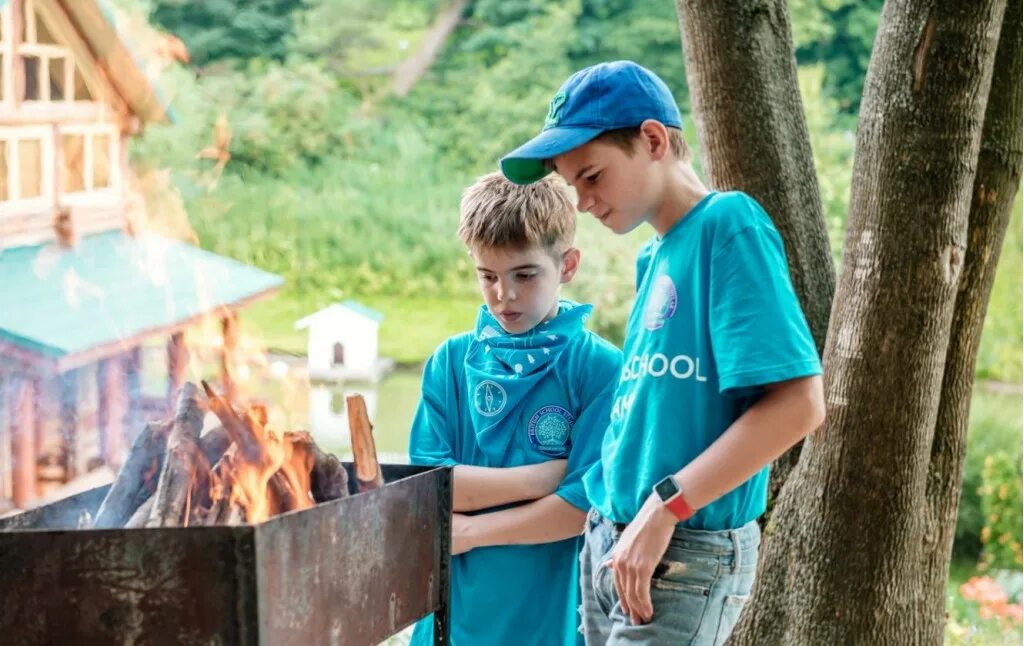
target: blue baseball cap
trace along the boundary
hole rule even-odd
[[[506,178],[517,184],[527,184],[537,181],[549,173],[542,162],[580,147],[605,131],[638,126],[648,119],[654,119],[669,127],[682,128],[682,119],[674,98],[667,86],[656,74],[632,61],[617,61],[598,64],[576,72],[564,83],[552,99],[543,129],[540,134],[502,158],[500,162],[501,169]]]

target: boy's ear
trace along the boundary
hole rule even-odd
[[[666,127],[659,121],[652,119],[647,119],[640,125],[641,139],[644,149],[651,157],[655,161],[660,161],[666,157],[671,150],[671,146],[668,132]]]
[[[580,250],[571,246],[563,255],[560,282],[564,284],[570,282],[573,278],[578,270],[581,256]]]

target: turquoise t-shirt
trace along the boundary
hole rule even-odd
[[[424,369],[422,397],[412,427],[409,453],[413,464],[454,466],[461,464],[488,467],[511,467],[567,458],[567,473],[555,494],[583,511],[590,509],[582,482],[583,475],[599,458],[602,434],[607,426],[612,395],[621,367],[621,351],[583,327],[592,306],[561,301],[558,316],[521,335],[507,335],[483,306],[474,332],[447,339],[428,360]],[[577,631],[579,601],[577,564],[581,538],[546,544],[479,548],[453,558],[451,578],[451,643],[455,646],[543,644],[572,645],[584,643]],[[411,643],[418,646],[433,644],[432,616],[417,623]]]
[[[628,523],[633,519],[657,482],[695,459],[763,394],[762,385],[821,373],[819,357],[790,281],[782,240],[770,219],[756,201],[741,192],[710,193],[660,239],[656,237],[641,250],[637,263],[637,296],[627,324],[623,368],[614,397],[610,425],[602,443],[601,460],[584,477],[589,500],[600,513],[615,522]],[[696,529],[720,530],[740,527],[763,513],[766,503],[768,470],[767,466],[745,483],[698,511],[684,526]]]

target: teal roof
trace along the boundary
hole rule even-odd
[[[353,300],[346,300],[339,304],[379,323],[385,318],[383,313],[382,313]]]
[[[223,306],[235,306],[282,286],[283,278],[188,244],[149,233],[131,237],[120,231],[110,231],[82,238],[72,249],[62,249],[54,244],[0,249],[0,340],[48,357],[61,358],[129,338],[144,337],[186,322]]]

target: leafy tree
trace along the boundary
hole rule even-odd
[[[150,0],[152,21],[182,39],[188,48],[193,62],[200,66],[226,59],[248,59],[258,57],[282,60],[286,53],[286,38],[293,30],[293,13],[303,5],[302,0],[173,0]]]

